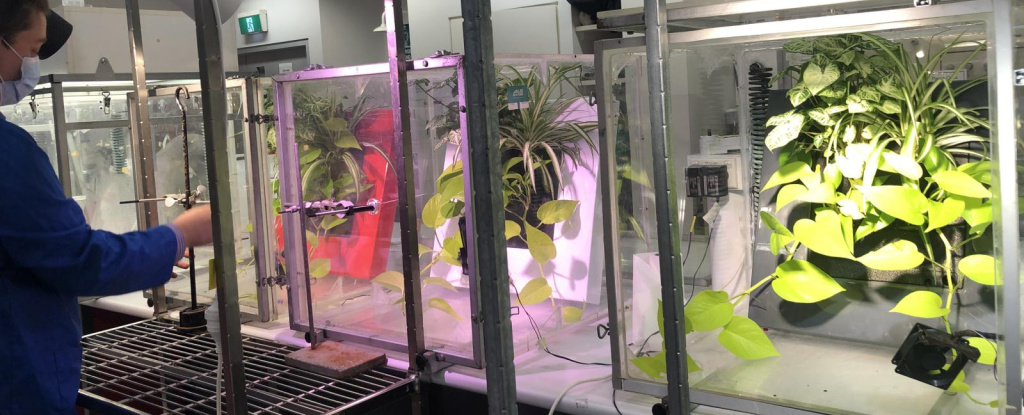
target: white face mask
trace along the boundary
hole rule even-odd
[[[3,80],[0,76],[0,106],[12,105],[17,103],[29,95],[35,88],[38,83],[40,76],[39,57],[33,57],[26,58],[17,53],[5,39],[0,39],[4,44],[22,60],[21,70],[22,74],[20,80],[12,81]]]

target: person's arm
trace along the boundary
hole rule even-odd
[[[105,295],[131,292],[164,284],[172,275],[172,266],[182,255],[186,241],[180,229],[164,225],[144,232],[133,232],[120,235],[92,229],[87,225],[80,208],[72,199],[66,198],[47,158],[26,133],[8,124],[0,128],[0,165],[5,173],[0,185],[0,246],[13,266],[27,269],[44,284],[58,291],[76,295]]]

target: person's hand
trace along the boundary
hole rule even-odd
[[[212,244],[213,239],[212,230],[212,217],[210,205],[203,205],[195,207],[178,216],[172,223],[180,229],[184,237],[186,247],[192,247]]]
[[[188,269],[189,267],[189,263],[188,258],[190,258],[190,254],[189,250],[186,250],[183,259],[178,261],[176,264],[176,266],[182,269]]]

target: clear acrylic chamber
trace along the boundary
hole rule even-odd
[[[683,264],[683,288],[677,300],[686,304],[678,329],[685,333],[692,402],[754,413],[933,414],[1012,414],[1019,396],[1020,359],[1005,359],[1005,353],[1019,354],[1020,299],[1017,266],[1007,275],[1000,249],[1018,249],[1018,215],[1000,213],[1019,192],[1013,168],[999,164],[1015,164],[1012,99],[1010,12],[1009,2],[970,1],[915,8],[905,4],[878,2],[851,10],[744,10],[750,4],[669,9],[670,26],[687,26],[686,16],[715,20],[725,27],[669,34],[669,160],[673,174],[669,195],[677,201],[680,235],[671,235],[655,211],[654,169],[646,52],[643,38],[604,41],[597,48],[602,129],[601,151],[615,154],[602,167],[605,188],[616,192],[603,200],[613,219],[606,221],[610,308],[617,338],[616,387],[659,396],[666,394],[662,331],[660,255],[676,255]],[[725,165],[729,175],[727,185],[706,178],[703,165]],[[679,252],[659,252],[659,238],[678,237]]]
[[[191,190],[198,193],[197,200],[199,204],[209,203],[208,166],[204,133],[201,86],[197,85],[158,88],[150,91],[149,105],[155,184],[155,192],[158,198],[184,194],[185,186],[182,116],[176,96],[180,88],[181,103],[186,110],[187,134],[189,149],[189,169]],[[259,244],[253,221],[254,210],[266,205],[253,200],[251,194],[252,179],[249,172],[251,154],[248,98],[250,98],[245,79],[230,79],[227,83],[228,118],[226,122],[228,130],[227,136],[234,151],[229,158],[230,183],[233,225],[235,233],[239,302],[242,312],[251,316],[260,315],[260,289],[262,285],[258,271],[256,249]],[[213,257],[213,247],[197,247],[195,253],[197,298],[201,304],[210,305],[217,289],[209,277],[209,264]],[[183,302],[190,302],[191,292],[187,270],[178,270],[179,277],[168,282],[164,287],[167,298]],[[184,211],[183,205],[158,202],[157,209],[160,224],[169,223]],[[260,147],[255,151],[267,151]]]
[[[476,280],[464,272],[465,256],[462,235],[468,219],[461,144],[468,136],[461,126],[465,124],[463,78],[460,55],[411,61],[408,76],[411,147],[405,151],[413,160],[406,182],[415,187],[415,199],[409,202],[417,217],[418,253],[403,253],[396,212],[399,181],[394,171],[399,149],[394,141],[390,80],[386,64],[303,72],[276,77],[282,206],[300,203],[329,199],[363,205],[375,199],[380,207],[378,213],[360,213],[344,218],[299,219],[295,213],[284,218],[285,259],[304,255],[288,242],[300,243],[304,233],[308,266],[288,260],[292,294],[304,293],[308,271],[316,327],[326,329],[326,337],[368,343],[400,351],[407,350],[403,262],[417,254],[426,346],[449,362],[478,367],[482,364],[479,327],[474,321]],[[600,270],[589,266],[600,252],[597,176],[597,150],[586,142],[596,142],[596,108],[588,104],[594,73],[590,57],[560,56],[502,56],[496,61],[504,134],[517,135],[526,122],[546,127],[544,136],[516,136],[521,145],[505,154],[510,275],[513,300],[512,321],[517,354],[535,349],[541,336],[550,338],[572,324],[592,320],[605,311]],[[308,331],[308,307],[303,294],[291,296],[292,328]],[[508,104],[509,85],[525,85],[524,102]],[[525,173],[523,143],[527,146],[535,171],[536,189]],[[558,161],[558,170],[551,166],[551,155]]]

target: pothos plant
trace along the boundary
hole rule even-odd
[[[525,245],[538,267],[539,276],[529,281],[521,290],[516,287],[518,305],[531,306],[551,299],[552,289],[548,283],[542,267],[558,255],[552,237],[541,228],[564,222],[572,216],[579,204],[577,200],[557,198],[564,184],[562,170],[566,158],[578,165],[583,164],[582,152],[584,148],[596,149],[588,133],[596,129],[596,123],[564,119],[577,97],[560,93],[561,88],[572,84],[570,74],[581,69],[580,65],[553,66],[546,81],[533,69],[524,74],[510,65],[499,69],[497,89],[499,110],[500,150],[503,156],[502,176],[505,211],[509,219],[505,223],[506,239],[519,241]],[[436,192],[425,204],[422,211],[423,225],[434,230],[435,238],[440,238],[439,231],[451,220],[458,221],[465,216],[465,197],[463,164],[456,151],[454,160],[434,182]],[[435,151],[448,144],[461,146],[461,131],[457,101],[446,105],[434,95],[449,87],[453,97],[457,96],[457,80],[454,76],[436,84],[424,80],[413,83],[435,103],[447,109],[431,120],[426,127],[438,141]],[[439,261],[461,268],[463,243],[460,232],[438,241],[439,251],[420,244],[420,256],[429,255],[430,261],[420,272],[425,276]],[[520,109],[509,105],[506,92],[511,86],[524,86],[529,92],[528,103]],[[563,321],[570,322],[579,321],[584,310],[566,305],[562,310]],[[431,298],[427,306],[442,310],[456,318],[461,319],[446,301],[440,298]],[[439,277],[422,278],[423,285],[435,284],[454,290],[450,283]],[[393,290],[396,281],[386,282],[401,275],[382,276],[386,279],[378,282]],[[550,199],[531,210],[541,192]]]
[[[815,303],[844,292],[844,288],[818,266],[795,257],[802,247],[819,255],[855,261],[874,271],[909,271],[927,262],[945,276],[946,299],[929,290],[910,292],[890,311],[924,319],[941,319],[947,332],[953,332],[948,319],[956,293],[968,280],[981,285],[997,285],[993,256],[978,254],[963,257],[954,270],[952,254],[983,235],[992,221],[991,167],[986,146],[990,126],[983,113],[987,108],[963,108],[956,102],[966,90],[986,82],[984,76],[955,85],[948,79],[933,76],[954,48],[968,51],[953,73],[960,72],[986,45],[957,39],[923,60],[911,55],[901,45],[873,35],[860,33],[790,41],[783,47],[787,52],[810,56],[806,62],[786,68],[776,79],[788,75],[796,81],[787,94],[794,109],[769,119],[767,124],[775,127],[765,139],[768,149],[779,152],[780,166],[763,188],[779,187],[775,207],[777,211],[790,204],[810,204],[812,216],[797,220],[790,230],[766,210],[760,213],[763,224],[771,230],[771,253],[785,257],[775,270],[741,294],[731,296],[724,291],[703,291],[685,306],[686,333],[721,330],[718,339],[724,348],[742,359],[760,359],[779,355],[762,328],[748,318],[733,315],[734,306],[768,283],[780,298],[794,303]],[[860,243],[866,236],[890,228],[914,228],[918,238],[896,239],[874,250]],[[664,373],[664,355],[636,357],[632,362],[654,378]],[[992,364],[996,348],[985,339],[976,336],[968,339],[982,353],[981,363]],[[969,227],[968,236],[958,243],[951,242],[951,235],[962,220]],[[967,393],[962,372],[949,390]],[[700,370],[690,358],[689,370]]]

